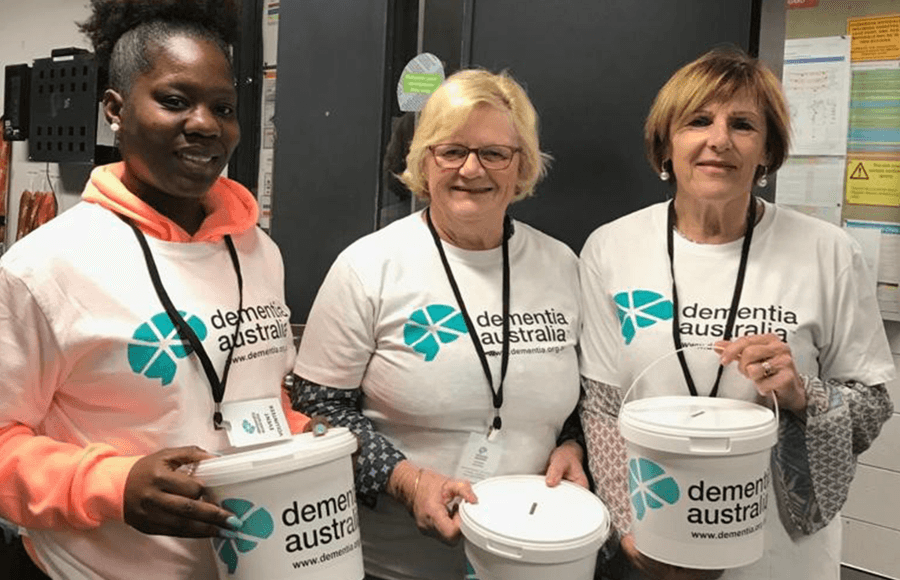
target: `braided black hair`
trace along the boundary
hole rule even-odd
[[[231,63],[230,46],[237,40],[239,33],[240,0],[90,0],[92,12],[89,19],[78,24],[79,28],[91,41],[100,72],[100,91],[108,87],[127,95],[136,76],[152,68],[152,52],[174,36],[186,36],[216,42]]]

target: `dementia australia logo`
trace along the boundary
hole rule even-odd
[[[638,328],[643,328],[651,326],[661,321],[672,319],[673,315],[673,307],[672,302],[656,292],[645,290],[635,290],[630,292],[622,292],[614,296],[618,316],[621,326],[621,330],[626,345],[630,344],[637,332]]]
[[[404,326],[403,333],[404,343],[425,357],[424,361],[432,361],[438,353],[442,344],[449,343],[468,333],[464,318],[459,311],[450,306],[441,304],[433,304],[413,312]]]
[[[161,312],[137,328],[127,349],[127,357],[132,370],[151,379],[160,379],[164,387],[173,381],[177,368],[176,360],[189,356],[193,351],[192,347],[181,339],[174,324],[166,312]],[[202,342],[207,336],[207,329],[203,322],[195,316],[178,311]]]
[[[233,574],[238,566],[239,553],[246,553],[254,549],[258,544],[260,540],[268,538],[274,531],[274,521],[268,511],[261,507],[255,507],[253,503],[243,499],[231,498],[222,501],[222,507],[234,513],[241,521],[241,525],[234,533],[232,538],[214,538],[213,543],[217,556],[226,566],[229,574]]]
[[[679,488],[674,479],[666,474],[662,467],[645,458],[632,458],[629,463],[629,491],[636,518],[641,521],[646,514],[648,509],[659,509],[667,504],[671,505],[677,502],[680,496]]]

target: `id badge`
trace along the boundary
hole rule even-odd
[[[463,451],[455,473],[455,478],[467,479],[474,483],[495,475],[498,469],[503,450],[502,437],[499,433],[489,438],[486,433],[470,433],[468,441]]]
[[[223,419],[222,425],[226,431],[230,444],[234,447],[244,447],[288,439],[292,436],[279,397],[227,402],[222,403],[221,408]]]

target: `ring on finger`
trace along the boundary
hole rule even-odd
[[[768,360],[764,360],[760,363],[763,370],[763,377],[768,378],[772,376],[775,372]]]

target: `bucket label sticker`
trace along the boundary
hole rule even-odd
[[[672,477],[668,476],[662,467],[650,460],[644,458],[630,459],[629,468],[629,491],[636,518],[643,521],[648,509],[658,509],[676,503],[680,497],[680,491],[678,485]]]
[[[353,487],[341,492],[337,489],[322,490],[312,497],[290,496],[272,500],[278,493],[273,490],[267,499],[259,497],[253,500],[233,497],[220,501],[221,505],[235,514],[241,521],[241,526],[228,538],[213,538],[213,546],[220,564],[220,572],[238,580],[247,580],[261,578],[285,578],[300,571],[312,580],[322,580],[336,574],[341,577],[350,577],[358,571],[362,573],[361,545],[357,507]]]
[[[668,469],[649,459],[637,456],[629,458],[629,490],[636,526],[646,526],[650,529],[667,530],[666,534],[690,534],[681,541],[720,541],[749,537],[762,530],[766,517],[770,472],[764,455],[759,469],[730,470],[724,469],[716,472],[681,469],[670,465]]]
[[[230,498],[222,501],[222,506],[236,515],[241,521],[241,526],[235,533],[235,538],[214,538],[214,547],[218,557],[225,565],[230,575],[234,574],[238,565],[239,553],[243,554],[255,549],[260,541],[270,537],[274,530],[274,522],[269,512],[247,500],[236,498]]]

